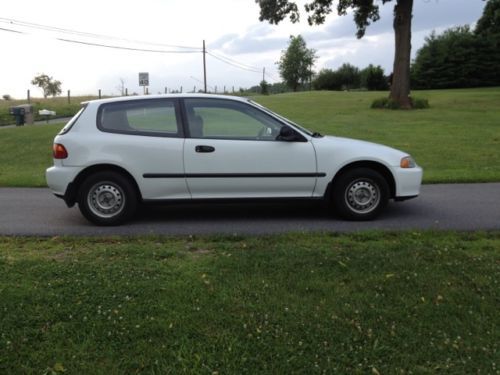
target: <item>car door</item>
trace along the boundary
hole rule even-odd
[[[184,161],[187,184],[193,198],[257,198],[280,197],[311,197],[317,178],[315,151],[311,143],[304,137],[299,141],[284,141],[276,139],[282,127],[286,125],[263,111],[246,103],[230,99],[198,98],[188,98],[183,101],[189,136],[186,139],[184,149]]]

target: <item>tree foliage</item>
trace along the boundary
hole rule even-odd
[[[262,80],[259,85],[260,85],[260,90],[262,95],[269,95],[269,88],[270,86],[268,82],[264,80]]]
[[[451,28],[439,35],[433,32],[430,36],[426,38],[424,46],[419,50],[412,66],[412,80],[415,88],[430,89],[479,87],[500,85],[500,0],[490,0],[487,4],[474,32],[467,26]]]
[[[362,70],[348,63],[342,65],[339,69],[335,70],[327,69],[322,69],[313,81],[313,87],[317,90],[339,90],[362,89],[383,91],[388,89],[388,81],[385,75],[382,67],[370,65]]]
[[[388,78],[384,75],[384,69],[380,66],[375,66],[371,64],[360,72],[361,86],[371,91],[383,91],[389,88],[388,82]]]
[[[342,89],[342,83],[339,75],[336,71],[329,69],[322,69],[315,78],[313,82],[313,88],[316,90],[325,90],[338,91]]]
[[[376,0],[339,0],[337,6],[337,11],[339,15],[346,15],[349,9],[353,9],[354,13],[354,20],[358,29],[357,34],[358,38],[363,37],[367,27],[373,22],[379,20],[379,7]],[[295,1],[287,0],[256,0],[260,7],[260,14],[259,21],[267,20],[272,24],[277,24],[289,17],[293,23],[300,21],[300,14],[299,9]],[[333,0],[313,0],[305,5],[305,9],[308,14],[308,23],[311,25],[318,25],[324,23],[327,15],[332,12]],[[389,2],[393,0],[382,0],[382,3]]]
[[[500,34],[500,0],[489,0],[484,9],[482,17],[478,20],[475,31],[476,35],[487,37],[498,37]]]
[[[44,98],[46,98],[50,95],[54,97],[62,93],[61,86],[61,82],[52,78],[45,74],[40,74],[35,76],[31,82],[34,85],[40,87],[43,91]]]
[[[277,63],[279,68],[280,74],[287,86],[291,88],[293,91],[297,91],[300,86],[305,84],[313,76],[312,67],[316,58],[315,51],[314,49],[308,49],[302,36],[298,35],[297,37],[291,35],[287,49],[282,51],[280,61]]]

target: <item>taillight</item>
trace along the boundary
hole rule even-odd
[[[64,146],[61,144],[56,143],[54,144],[53,145],[53,158],[56,159],[64,159],[68,157],[68,153]]]

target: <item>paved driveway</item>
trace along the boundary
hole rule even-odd
[[[55,198],[47,188],[0,188],[0,235],[38,235],[43,236],[66,235],[83,235],[90,236],[99,235],[196,234],[265,234],[304,231],[348,232],[372,229],[397,230],[422,229],[483,230],[500,229],[500,182],[486,184],[451,184],[423,185],[420,198],[400,203],[390,202],[387,210],[378,220],[371,222],[348,222],[333,218],[320,205],[300,204],[296,205],[284,204],[208,204],[204,205],[192,204],[172,205],[159,208],[142,208],[135,220],[123,226],[106,228],[91,225],[81,216],[77,207],[68,209],[62,200]]]

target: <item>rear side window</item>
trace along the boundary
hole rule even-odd
[[[61,130],[58,134],[61,135],[65,134],[69,132],[73,126],[77,121],[86,108],[86,105],[83,105],[82,107],[72,118]]]
[[[141,100],[111,103],[104,104],[99,108],[97,125],[100,130],[108,132],[139,135],[178,137],[182,136],[182,130],[177,101],[173,100],[157,99],[159,100]]]

